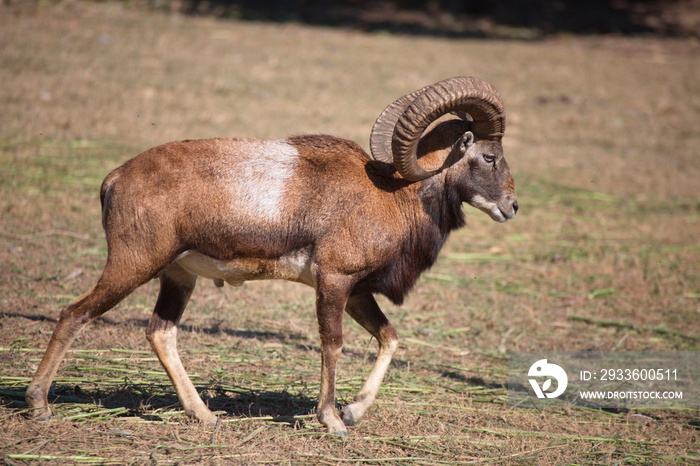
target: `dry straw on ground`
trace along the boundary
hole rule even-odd
[[[700,116],[700,48],[694,41],[643,38],[559,37],[536,42],[437,39],[368,34],[287,24],[243,23],[132,10],[119,3],[64,2],[27,11],[15,6],[0,5],[0,161],[0,457],[7,463],[187,464],[312,463],[458,464],[479,463],[680,464],[698,462],[698,410],[655,410],[609,413],[570,407],[553,412],[505,407],[506,350],[699,350],[700,171],[697,120]],[[518,184],[521,210],[516,221],[500,226],[468,207],[469,227],[453,236],[436,266],[425,275],[402,308],[381,302],[400,334],[401,347],[375,407],[345,440],[326,436],[313,416],[320,364],[311,290],[291,283],[270,282],[220,289],[201,281],[183,320],[179,344],[188,370],[212,408],[223,413],[223,423],[206,429],[184,418],[166,376],[142,336],[157,289],[152,282],[84,331],[62,365],[52,394],[57,417],[47,424],[25,420],[23,394],[61,308],[93,284],[105,259],[97,195],[101,180],[112,168],[144,149],[167,140],[215,136],[278,137],[300,133],[325,132],[366,143],[371,122],[391,99],[449,75],[476,75],[493,83],[503,93],[509,119],[504,148]],[[339,378],[339,403],[350,401],[370,367],[376,346],[365,333],[348,320]]]

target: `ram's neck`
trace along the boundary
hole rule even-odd
[[[391,256],[384,267],[367,277],[359,289],[383,294],[396,304],[401,304],[422,273],[433,265],[437,259],[439,253],[452,230],[464,224],[464,219],[459,204],[439,180],[434,182],[425,181],[418,185],[407,187],[396,191],[397,203],[406,208],[402,210],[404,216],[405,234],[398,238]]]
[[[441,174],[423,181],[418,191],[418,195],[421,201],[423,210],[429,217],[446,239],[450,232],[465,225],[465,219],[462,209],[462,203],[456,191],[452,189],[445,182],[445,174]]]

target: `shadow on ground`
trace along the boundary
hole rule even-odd
[[[123,416],[136,416],[146,420],[156,421],[163,420],[159,414],[160,411],[176,409],[179,403],[178,398],[170,386],[135,384],[127,382],[112,389],[86,390],[77,385],[54,385],[49,393],[49,402],[59,410],[61,404],[82,404],[98,406],[100,410],[124,408]],[[224,412],[223,417],[271,417],[273,421],[294,424],[301,421],[295,417],[309,414],[315,409],[317,401],[303,394],[292,394],[286,391],[256,391],[241,387],[234,390],[224,390],[213,385],[197,388],[209,394],[201,397],[213,412]],[[24,398],[25,390],[6,390],[0,390],[0,405],[22,412],[27,408]]]

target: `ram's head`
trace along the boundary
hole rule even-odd
[[[513,218],[518,209],[513,178],[504,157],[501,141],[505,131],[505,110],[499,94],[489,83],[474,77],[453,77],[428,86],[398,99],[388,106],[375,122],[370,139],[371,154],[375,160],[392,164],[403,178],[411,182],[418,182],[444,173],[445,185],[457,193],[461,200],[487,213],[496,221],[504,221]],[[456,118],[439,123],[426,133],[431,125],[446,114],[455,114]]]

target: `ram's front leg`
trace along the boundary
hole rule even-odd
[[[367,294],[352,296],[347,303],[346,310],[351,317],[362,326],[378,341],[379,349],[375,363],[366,382],[351,404],[344,407],[342,411],[342,417],[345,424],[349,426],[353,425],[359,421],[374,401],[378,393],[382,381],[391,362],[392,358],[398,347],[398,337],[395,329],[382,312],[372,295]]]
[[[350,287],[348,278],[343,276],[331,276],[329,277],[319,277],[317,287],[317,300],[316,304],[321,346],[322,361],[320,390],[317,416],[320,422],[325,425],[329,433],[343,436],[347,435],[347,428],[339,416],[335,406],[335,390],[336,368],[342,349],[342,321],[344,309],[349,295]]]

